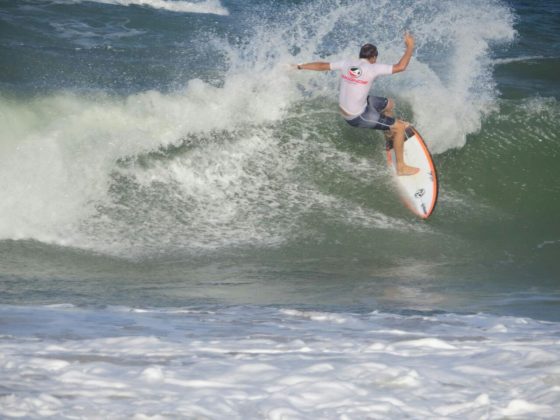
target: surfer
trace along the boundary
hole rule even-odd
[[[309,70],[320,71],[339,70],[341,74],[341,79],[339,99],[339,109],[342,116],[351,126],[385,131],[393,142],[397,164],[397,175],[415,175],[420,169],[405,164],[403,155],[405,134],[405,130],[408,124],[404,121],[395,119],[393,115],[394,101],[391,99],[369,95],[370,89],[374,81],[378,76],[394,74],[405,71],[411,59],[414,47],[414,38],[407,31],[404,36],[406,50],[398,63],[393,65],[377,63],[378,51],[375,45],[367,43],[360,48],[359,60],[351,59],[334,62],[315,62],[299,64],[295,67],[300,70]]]

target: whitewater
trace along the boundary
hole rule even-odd
[[[289,419],[319,418],[332,419],[371,418],[555,418],[560,404],[560,356],[558,352],[560,326],[528,319],[485,315],[423,314],[402,315],[382,313],[337,313],[275,308],[240,307],[154,310],[112,307],[102,312],[65,305],[30,309],[23,307],[0,307],[3,316],[8,315],[13,326],[7,331],[12,339],[2,336],[0,366],[4,386],[16,387],[18,392],[0,397],[0,413],[6,417],[100,417],[145,419],[150,418],[250,418]]]

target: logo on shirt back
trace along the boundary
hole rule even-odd
[[[362,74],[362,69],[359,67],[354,66],[349,69],[349,73],[352,77],[359,78]]]
[[[350,82],[356,84],[365,85],[369,84],[367,80],[361,80],[360,77],[361,77],[363,72],[361,68],[357,66],[353,66],[348,69],[348,73],[346,74],[341,74],[342,78]]]

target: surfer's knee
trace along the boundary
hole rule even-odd
[[[400,120],[396,120],[394,124],[391,126],[390,130],[393,132],[399,132],[404,131],[406,127],[406,123],[404,121]]]

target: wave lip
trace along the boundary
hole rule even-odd
[[[151,7],[156,9],[160,9],[177,12],[211,14],[226,16],[229,15],[229,11],[224,7],[222,5],[219,0],[207,0],[199,2],[186,1],[180,0],[176,1],[166,0],[94,0],[95,2],[107,4],[112,4],[126,6],[134,5]]]

